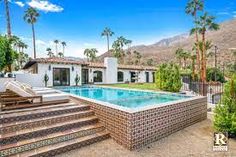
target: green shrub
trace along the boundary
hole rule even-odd
[[[207,79],[208,83],[210,81],[215,81],[223,83],[225,82],[225,79],[223,74],[219,69],[213,68],[208,68],[207,71]],[[215,78],[215,74],[216,76],[216,81]]]
[[[182,83],[180,73],[179,67],[177,65],[170,63],[172,64],[164,64],[160,65],[156,73],[156,83],[158,88],[165,91],[174,92],[179,92],[182,86]]]
[[[236,136],[236,75],[234,75],[231,80],[232,81],[227,82],[224,88],[224,93],[222,99],[222,100],[216,107],[214,111],[215,112],[214,121],[214,126],[217,131],[226,132],[227,132],[232,136]]]

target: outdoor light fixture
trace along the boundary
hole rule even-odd
[[[48,70],[51,71],[51,65],[49,65]]]
[[[89,69],[90,73],[92,73],[92,69]]]
[[[74,71],[74,66],[72,66],[72,71]]]

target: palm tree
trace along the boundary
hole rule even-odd
[[[107,43],[108,51],[109,53],[109,38],[113,36],[114,35],[114,31],[113,33],[110,28],[106,27],[102,33],[101,32],[101,36],[105,36],[107,39]]]
[[[215,31],[219,29],[219,25],[214,22],[215,18],[216,17],[210,16],[206,13],[204,13],[201,17],[200,15],[200,19],[197,21],[196,22],[199,28],[198,32],[202,35],[202,41],[201,58],[201,81],[205,82],[206,80],[206,55],[207,47],[206,34],[207,30]],[[200,47],[200,42],[198,43],[199,47]]]
[[[65,41],[64,41],[62,42],[61,42],[63,49],[63,56],[65,53],[65,49],[66,45],[67,45]]]
[[[198,29],[199,29],[196,23],[198,17],[197,13],[200,11],[203,11],[204,5],[202,0],[189,0],[189,2],[188,2],[186,7],[185,12],[190,15],[193,16],[195,25],[195,29],[194,27],[190,32],[191,35],[195,33],[195,39],[197,44],[196,47],[196,52],[197,56],[196,54],[198,69],[199,71],[200,69],[200,53],[198,43],[199,42]]]
[[[179,62],[179,66],[182,67],[182,53],[184,52],[183,48],[178,48],[175,53],[177,58]]]
[[[141,63],[140,62],[140,61],[142,57],[141,53],[137,51],[132,52],[135,54],[135,59],[136,57],[135,63],[136,65]]]
[[[9,0],[4,0],[5,8],[6,19],[7,29],[7,35],[10,39],[11,35],[11,26],[10,17],[9,4]]]
[[[95,48],[93,48],[91,49],[90,58],[92,62],[95,61],[96,57],[96,55],[98,52],[99,51]]]
[[[191,55],[189,52],[185,51],[181,54],[182,59],[183,57],[184,65],[184,69],[186,69],[187,61],[188,57],[189,59]]]
[[[33,46],[34,54],[34,58],[36,58],[36,51],[35,36],[35,32],[34,25],[37,21],[38,16],[39,18],[39,13],[33,8],[32,7],[28,8],[25,12],[24,19],[27,23],[31,24],[32,28],[33,40]]]
[[[196,73],[195,64],[197,57],[195,54],[190,56],[192,63],[192,78],[194,82],[196,79],[196,77],[195,79]]]
[[[54,40],[55,46],[56,57],[58,54],[58,48],[59,40],[55,39],[57,40]]]
[[[85,49],[84,51],[84,55],[87,57],[87,61],[89,61],[93,62],[96,58],[96,54],[98,53],[97,49],[93,48],[89,49]]]
[[[90,49],[86,49],[84,50],[84,54],[87,58],[87,61],[89,61],[90,55]]]
[[[46,48],[47,54],[50,58],[54,56],[54,55],[51,48],[47,48],[47,50]]]
[[[59,52],[58,55],[61,59],[63,56],[64,56],[62,52]]]

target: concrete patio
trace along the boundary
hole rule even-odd
[[[178,157],[190,157],[188,156],[195,157],[236,157],[236,139],[229,139],[229,152],[212,152],[213,138],[213,134],[212,136],[213,130],[212,125],[210,120],[206,120],[186,128],[171,135],[158,141],[151,144],[141,149],[134,151],[130,151],[117,144],[117,143],[110,138],[110,139],[79,149],[71,151],[65,154],[60,155],[57,157],[76,157],[80,156],[87,157],[173,157],[171,156]]]

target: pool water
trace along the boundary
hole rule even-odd
[[[120,106],[126,107],[129,108],[134,108],[141,107],[149,105],[160,104],[173,101],[189,98],[190,97],[185,95],[179,94],[164,93],[158,92],[148,92],[142,91],[119,89],[111,88],[91,87],[66,87],[64,88],[59,88],[61,91],[84,97],[101,101],[106,102]]]

